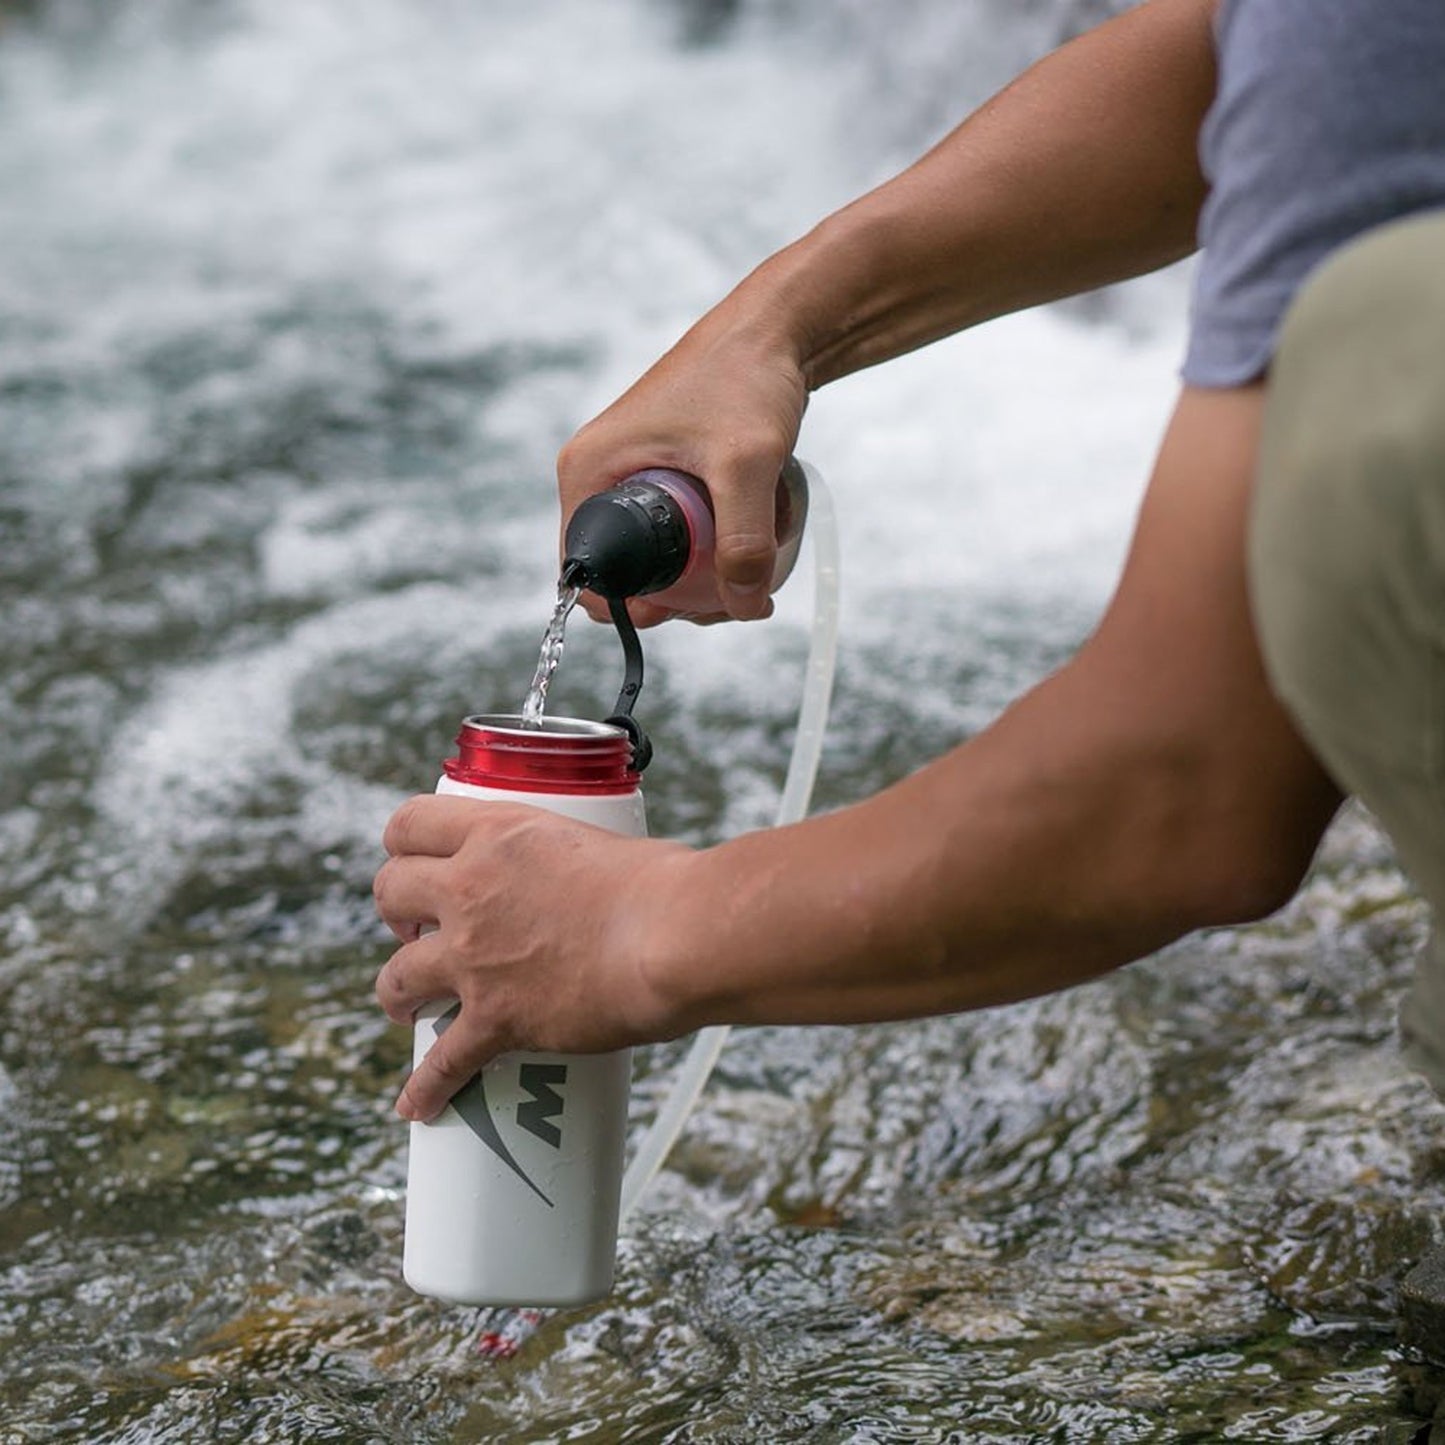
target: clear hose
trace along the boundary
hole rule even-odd
[[[815,568],[814,612],[796,735],[774,826],[798,822],[807,814],[823,746],[835,668],[839,619],[839,548],[836,513],[832,499],[818,471],[804,463],[809,485],[808,527],[811,533]],[[721,1024],[700,1030],[684,1060],[672,1089],[638,1147],[624,1175],[621,1191],[620,1218],[625,1224],[680,1135],[726,1042],[731,1027]]]

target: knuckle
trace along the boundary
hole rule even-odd
[[[422,798],[415,795],[399,806],[392,815],[383,833],[383,847],[392,857],[409,851],[409,843],[414,832]]]
[[[491,815],[492,827],[490,838],[490,848],[499,862],[511,866],[524,859],[532,849],[539,832],[544,830],[549,821],[556,822],[556,816],[525,805],[498,805]]]
[[[716,554],[719,570],[727,580],[745,584],[766,582],[771,575],[777,547],[771,535],[752,531],[738,531],[717,537]]]
[[[460,912],[464,915],[476,892],[476,885],[469,880],[462,869],[453,867],[438,870],[431,881],[428,898],[430,906],[429,911],[441,917],[449,912]]]
[[[718,555],[725,555],[735,566],[759,566],[770,562],[775,548],[774,538],[768,533],[750,530],[737,530],[718,537],[716,547]]]
[[[559,492],[566,508],[574,505],[587,495],[602,488],[608,480],[602,473],[603,461],[607,454],[606,431],[599,421],[595,419],[582,427],[559,450],[556,461],[556,470]]]
[[[392,862],[388,861],[377,870],[372,882],[372,893],[375,906],[379,914],[383,916],[387,913],[389,900],[395,885],[395,874]]]
[[[411,1010],[406,1004],[406,995],[399,961],[395,957],[378,973],[374,988],[375,996],[384,1013],[395,1022],[411,1023]]]
[[[453,1092],[467,1081],[477,1070],[470,1057],[476,1045],[470,1043],[466,1050],[446,1051],[434,1049],[427,1059],[433,1077],[444,1087]]]
[[[580,475],[587,467],[591,450],[588,439],[591,428],[590,423],[581,429],[560,448],[556,462],[556,468],[559,480],[564,486],[576,484]]]
[[[749,469],[780,471],[788,453],[788,442],[779,429],[763,424],[754,424],[735,434],[730,440],[729,450],[736,464]]]
[[[473,966],[485,961],[487,933],[481,919],[469,908],[455,915],[446,936],[446,945],[449,953],[455,957],[467,959]]]

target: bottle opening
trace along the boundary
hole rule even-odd
[[[525,726],[519,714],[472,715],[464,719],[457,741],[458,755],[445,760],[442,768],[449,778],[466,784],[512,791],[602,794],[625,794],[639,785],[639,774],[632,768],[633,748],[631,737],[619,726],[578,719],[547,716],[540,728]]]

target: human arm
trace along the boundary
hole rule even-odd
[[[839,1022],[902,1017],[982,1007],[1065,987],[1138,957],[1197,927],[1261,916],[1289,897],[1339,799],[1273,698],[1262,675],[1244,590],[1244,530],[1262,399],[1259,387],[1232,392],[1186,391],[1163,443],[1120,586],[1098,629],[1074,658],[974,739],[874,798],[790,828],[754,833],[707,850],[608,836],[538,811],[444,799],[415,799],[393,822],[377,891],[382,915],[404,942],[378,978],[378,998],[398,1023],[430,997],[461,996],[463,1013],[409,1081],[400,1109],[425,1118],[494,1053],[521,1046],[584,1051],[673,1036],[709,1022]]]
[[[866,802],[782,832],[747,835],[680,865],[696,880],[680,892],[697,916],[675,921],[681,936],[700,936],[706,918],[726,917],[727,968],[708,967],[666,947],[648,975],[688,1022],[839,1022],[970,1009],[1052,991],[1140,957],[1195,928],[1258,918],[1284,903],[1296,887],[1340,798],[1268,689],[1248,613],[1243,542],[1264,388],[1231,392],[1186,390],[1164,440],[1119,587],[1098,629],[1073,660],[1024,697],[979,736]]]
[[[1156,268],[1190,252],[1205,190],[1196,155],[1197,131],[1214,90],[1213,0],[1149,0],[1041,60],[900,175],[838,212],[756,269],[620,398],[565,447],[558,468],[564,518],[589,494],[644,466],[671,465],[705,478],[718,511],[718,573],[744,591],[728,595],[729,612],[743,618],[769,610],[763,581],[772,571],[773,484],[797,437],[808,394],[827,382],[995,316]],[[643,601],[634,605],[639,622],[658,621],[663,614]]]

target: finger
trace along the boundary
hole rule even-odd
[[[445,972],[446,954],[438,933],[430,933],[397,949],[378,973],[375,986],[376,999],[389,1019],[401,1025],[412,1025],[417,1009],[435,1000],[455,996],[455,985]]]
[[[673,614],[680,619],[697,626],[710,627],[720,623],[734,620],[732,614],[725,612],[693,613],[680,613]],[[774,599],[769,595],[764,610],[756,614],[757,618],[766,618],[772,615],[775,609]]]
[[[598,594],[588,591],[584,591],[579,595],[578,604],[582,611],[593,621],[599,623],[610,623],[610,615],[607,602]]]
[[[599,419],[583,428],[559,453],[557,468],[563,539],[572,513],[587,497],[615,485],[630,473],[654,467],[668,467],[697,474],[700,460],[681,452],[664,440],[614,434],[614,430]],[[650,628],[680,614],[645,597],[628,598],[629,616],[639,629]],[[595,593],[583,590],[578,605],[595,622],[611,624],[608,602]]]
[[[645,598],[633,598],[628,600],[628,611],[634,625],[640,629],[646,629],[657,625],[678,614]]]
[[[716,527],[715,560],[720,595],[731,617],[755,620],[769,612],[769,588],[775,564],[777,548],[775,533],[776,491],[780,462],[766,455],[756,461],[735,463],[729,473],[720,473],[712,485]]]
[[[613,486],[632,473],[654,466],[686,467],[687,459],[662,437],[637,433],[631,425],[618,425],[604,413],[585,425],[561,448],[556,461],[556,472],[563,536],[573,512],[587,497]]]
[[[453,1096],[487,1063],[502,1051],[498,1042],[481,1022],[482,1015],[475,1006],[462,1008],[448,1029],[439,1037],[410,1075],[396,1103],[396,1112],[405,1119],[428,1122],[437,1116]]]
[[[390,858],[378,871],[373,881],[373,895],[377,913],[385,925],[404,943],[414,941],[424,929],[434,927],[439,923],[449,870],[449,861],[421,855],[404,855]]]
[[[426,794],[410,798],[394,812],[383,833],[382,845],[391,857],[418,854],[448,858],[458,851],[471,830],[478,824],[482,809],[492,806],[475,799],[451,795]]]
[[[628,610],[634,624],[640,629],[652,627],[678,614],[645,598],[632,597],[628,601]],[[579,604],[592,621],[607,625],[613,625],[608,602],[595,593],[583,592],[579,598]]]

